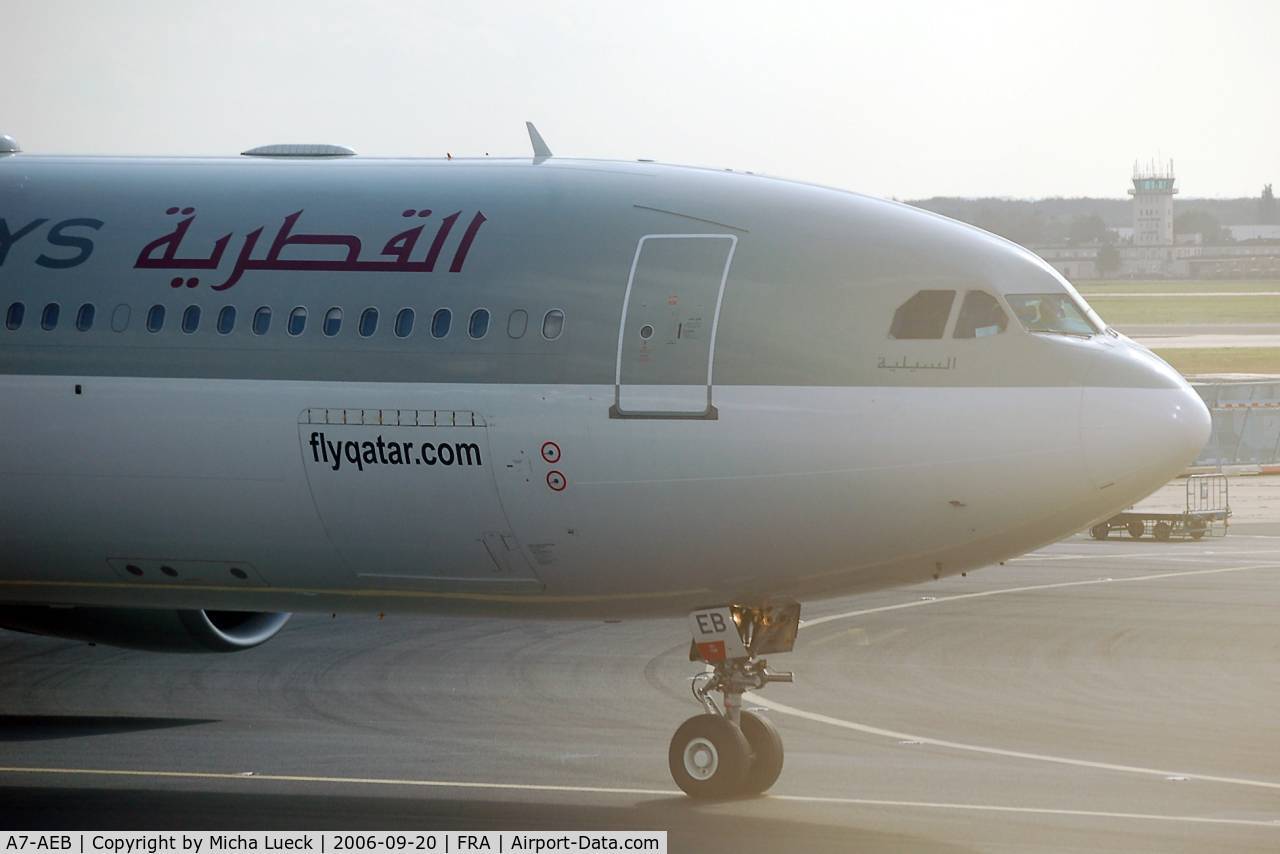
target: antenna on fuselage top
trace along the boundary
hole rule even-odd
[[[545,141],[532,122],[526,121],[526,125],[532,146],[535,159],[540,159],[549,158],[553,156],[551,151]]]

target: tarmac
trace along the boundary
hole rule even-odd
[[[1269,348],[1280,347],[1280,323],[1255,323],[1251,324],[1177,324],[1155,325],[1128,324],[1121,331],[1151,349],[1251,348]]]
[[[616,623],[297,615],[276,639],[249,653],[202,656],[152,654],[0,632],[0,829],[666,829],[671,852],[1280,851],[1280,514],[1251,509],[1272,477],[1232,491],[1238,522],[1225,538],[1170,542],[1077,536],[1006,564],[931,583],[848,599],[808,603],[797,649],[771,661],[797,678],[748,698],[778,725],[788,750],[782,777],[765,798],[695,804],[676,791],[666,769],[666,744],[679,722],[699,711],[689,693],[688,642],[682,618]]]
[[[1185,324],[1126,324],[1120,331],[1129,336],[1138,340],[1190,336],[1259,336],[1268,337],[1280,335],[1280,323],[1265,322],[1261,323],[1229,323],[1207,324],[1203,323]],[[1266,346],[1260,343],[1256,346]]]
[[[1280,334],[1253,334],[1198,334],[1139,337],[1135,339],[1149,348],[1153,349],[1256,348],[1271,348],[1280,347]]]

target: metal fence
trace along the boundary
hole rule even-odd
[[[1280,464],[1280,382],[1243,382],[1233,383],[1199,384],[1194,386],[1212,413],[1212,433],[1209,441],[1196,461],[1195,466],[1269,465]]]

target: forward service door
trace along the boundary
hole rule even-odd
[[[712,367],[719,313],[737,240],[732,234],[663,234],[642,236],[636,248],[625,293],[619,337],[615,384],[615,403],[610,413],[614,417],[684,418],[714,418]]]

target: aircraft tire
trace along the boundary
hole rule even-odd
[[[777,780],[782,770],[784,759],[784,749],[781,737],[775,726],[768,719],[748,711],[742,711],[740,719],[741,729],[754,755],[744,781],[742,791],[745,795],[759,795],[768,790]]]
[[[699,714],[685,721],[677,730],[671,741],[668,755],[670,772],[677,785],[691,797],[699,799],[719,799],[741,795],[750,768],[751,748],[741,730],[719,715]]]

